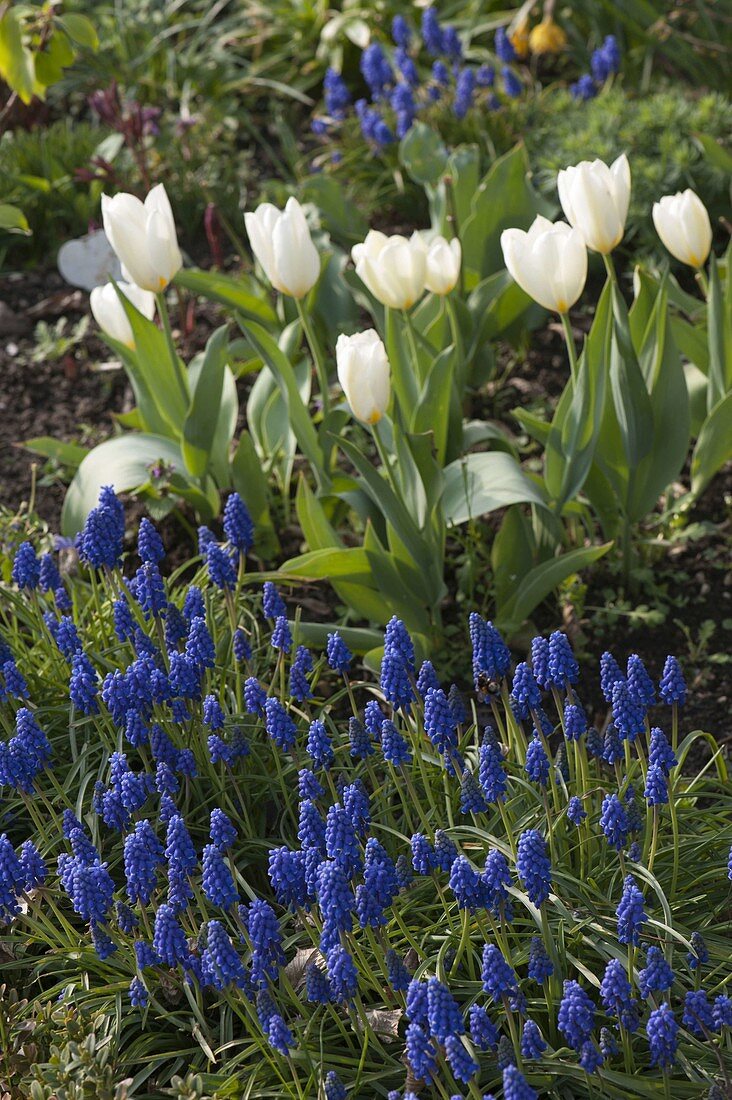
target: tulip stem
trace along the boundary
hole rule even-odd
[[[157,306],[174,372],[183,398],[183,405],[186,413],[189,411],[190,397],[188,386],[181,367],[181,363],[174,343],[167,304],[165,296],[163,292],[155,294]]]
[[[603,254],[603,259],[610,282],[616,287],[618,286],[617,274],[610,254]]]
[[[307,342],[311,352],[317,373],[323,407],[324,418],[328,415],[330,408],[329,385],[327,366],[310,318],[306,312],[300,299],[296,299],[296,304],[299,316]]]
[[[575,384],[578,376],[578,364],[576,348],[568,312],[561,312],[560,317],[562,323],[572,377],[573,384]]]
[[[696,278],[702,290],[705,299],[709,300],[709,283],[705,271],[701,267],[696,270]]]

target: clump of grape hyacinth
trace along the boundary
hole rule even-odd
[[[150,521],[127,533],[119,501],[107,489],[78,541],[76,572],[61,575],[53,555],[30,543],[4,573],[13,592],[0,627],[0,921],[15,958],[61,978],[98,1005],[118,996],[128,1051],[155,1038],[155,1052],[179,1051],[179,1026],[196,1029],[215,1051],[234,1040],[261,1054],[247,1060],[248,1086],[265,1096],[313,1089],[342,1100],[378,1078],[383,1094],[410,1100],[432,1088],[441,1094],[530,1100],[562,1077],[585,1100],[611,1075],[619,1090],[687,1092],[701,1081],[717,1089],[732,1023],[728,931],[721,921],[731,878],[729,793],[713,766],[694,779],[679,723],[688,693],[678,661],[669,658],[658,686],[638,654],[622,665],[604,652],[596,692],[563,632],[532,640],[529,661],[513,656],[495,624],[473,612],[465,632],[466,666],[446,679],[439,650],[423,660],[424,639],[390,618],[378,681],[358,650],[359,631],[306,632],[299,610],[289,615],[275,585],[253,586],[243,561],[256,536],[240,498],[228,495],[220,541],[212,528],[199,531],[203,562],[170,575],[160,534]],[[406,23],[394,27],[405,55],[371,55],[384,111],[398,81],[408,85],[417,33]],[[425,11],[425,26],[450,83],[465,66],[461,36]],[[191,1073],[213,1073],[205,1051],[190,1047]],[[331,78],[332,111],[347,111],[342,88]],[[143,1067],[122,1063],[119,1070],[133,1078]],[[237,1059],[226,1074],[240,1084]],[[623,1062],[629,1042],[634,1072]],[[62,582],[69,606],[57,601]]]

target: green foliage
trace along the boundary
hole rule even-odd
[[[59,120],[47,126],[28,131],[18,130],[6,132],[0,140],[0,167],[5,183],[4,198],[22,209],[33,237],[13,243],[17,257],[36,259],[53,254],[62,241],[86,231],[90,222],[97,217],[102,185],[96,182],[89,184],[78,182],[75,177],[78,169],[87,166],[100,149],[101,134],[95,126],[79,121]]]
[[[708,207],[712,223],[729,207],[729,173],[706,157],[696,135],[700,134],[724,142],[732,129],[732,105],[726,97],[716,91],[692,97],[683,87],[669,88],[634,97],[618,87],[587,103],[576,103],[564,92],[558,91],[529,105],[524,122],[524,137],[538,187],[548,199],[556,200],[556,172],[569,165],[597,157],[609,163],[622,153],[626,153],[632,165],[633,183],[626,238],[638,257],[660,254],[658,239],[651,221],[651,205],[661,196],[691,187]]]
[[[27,105],[35,95],[43,100],[49,87],[59,82],[65,69],[73,63],[79,50],[95,50],[98,44],[97,34],[92,21],[81,14],[57,15],[55,9],[57,5],[49,3],[6,5],[0,17],[0,78],[9,86],[11,93]]]

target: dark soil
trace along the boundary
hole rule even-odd
[[[609,648],[621,662],[633,651],[642,655],[652,676],[658,680],[667,653],[675,653],[684,664],[690,689],[682,728],[711,730],[721,740],[732,741],[726,720],[730,702],[728,655],[732,652],[732,573],[729,568],[732,527],[732,470],[717,477],[685,521],[694,539],[660,546],[654,562],[639,573],[636,590],[626,600],[614,568],[602,560],[589,575],[587,589],[571,592],[559,604],[549,600],[536,613],[535,627],[546,632],[560,625],[568,632],[589,676],[583,676],[582,699],[595,720],[602,720],[605,708],[595,673],[601,652]],[[39,457],[17,445],[25,439],[43,435],[94,445],[114,432],[114,415],[132,408],[132,396],[123,371],[95,369],[111,355],[92,327],[82,341],[60,359],[33,363],[35,325],[41,320],[51,325],[62,315],[68,318],[67,330],[88,312],[88,296],[65,285],[57,273],[28,272],[0,279],[0,405],[0,504],[14,510],[29,496],[32,464],[37,466],[35,510],[56,531],[65,487],[61,476]],[[560,327],[552,324],[534,336],[527,356],[499,361],[499,372],[509,375],[502,385],[490,386],[476,398],[470,414],[500,420],[518,433],[520,428],[510,413],[515,406],[545,406],[555,403],[566,381],[566,361]],[[464,678],[465,607],[453,602],[444,609],[448,640],[447,652],[434,658],[452,678]],[[215,308],[200,308],[179,319],[179,338],[186,359],[202,346],[217,321]],[[305,586],[296,599],[311,620],[333,620],[335,602],[326,586]],[[194,549],[175,520],[168,519],[163,534],[175,566]],[[290,528],[281,531],[284,558],[300,552],[299,531]],[[666,613],[661,622],[649,622],[637,608]],[[575,320],[578,342],[590,321],[580,314]],[[450,650],[461,654],[461,668],[451,667]],[[450,592],[457,591],[457,577],[447,578]],[[704,643],[705,624],[714,624],[714,630]],[[515,639],[520,657],[527,638]]]
[[[98,365],[113,362],[113,355],[98,335],[93,319],[85,336],[61,357],[32,361],[37,345],[36,326],[43,321],[52,328],[60,317],[67,318],[66,336],[78,321],[90,316],[88,294],[68,286],[57,272],[25,271],[0,278],[0,503],[13,511],[30,495],[32,466],[37,466],[35,509],[53,531],[58,531],[65,488],[64,471],[22,446],[23,441],[44,436],[92,447],[115,433],[114,415],[131,410],[134,398],[123,369],[99,369]],[[187,308],[174,329],[184,359],[203,347],[217,322],[217,307]]]

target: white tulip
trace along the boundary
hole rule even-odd
[[[93,317],[99,326],[108,336],[134,350],[135,342],[131,326],[114,285],[112,282],[93,288],[90,295],[90,306]],[[155,298],[154,294],[134,284],[119,282],[117,288],[148,320],[152,320],[155,310]]]
[[[427,271],[427,246],[418,232],[408,239],[399,235],[387,236],[381,232],[372,230],[368,233],[364,242],[353,247],[352,256],[359,277],[374,296],[385,306],[395,309],[408,309],[424,294]]]
[[[336,345],[336,354],[338,378],[354,416],[365,423],[374,424],[380,420],[388,407],[390,396],[390,366],[384,345],[375,330],[370,329],[351,336],[339,335]]]
[[[452,238],[449,243],[443,236],[436,236],[428,245],[426,260],[426,274],[425,283],[428,290],[438,295],[446,295],[453,290],[459,279],[462,254],[459,238]]]
[[[652,214],[655,227],[664,245],[671,254],[681,262],[698,269],[702,268],[708,258],[712,241],[712,230],[709,216],[705,206],[693,190],[688,189],[683,192],[665,196],[653,205]]]
[[[124,277],[142,289],[156,293],[162,292],[182,266],[182,257],[178,246],[172,210],[164,186],[158,183],[148,194],[144,203],[132,194],[120,193],[112,197],[102,195],[101,204],[104,230],[110,243],[122,265]]]
[[[245,213],[245,223],[252,249],[268,280],[275,289],[293,298],[302,299],[312,288],[320,276],[320,256],[312,240],[303,209],[295,197],[290,197],[283,212],[270,203],[263,203],[253,212]]]
[[[565,314],[581,295],[587,277],[587,252],[583,236],[580,231],[562,222],[553,223],[538,215],[527,232],[514,228],[506,230],[500,235],[505,265],[512,277],[527,294],[547,309]]]
[[[622,239],[629,205],[631,184],[630,169],[627,158],[623,153],[610,167],[600,160],[582,162],[576,166],[560,171],[558,175],[558,189],[560,201],[565,215],[570,224],[581,231],[588,249],[603,254],[609,254]]]

